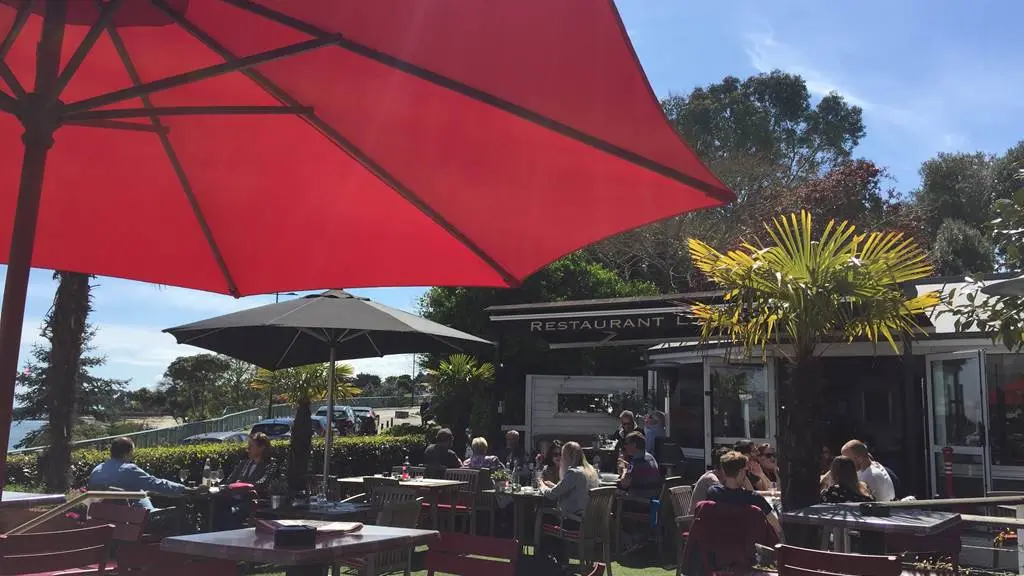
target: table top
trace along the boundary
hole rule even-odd
[[[307,506],[295,507],[287,506],[276,510],[266,507],[255,509],[252,514],[257,518],[278,519],[304,519],[327,520],[335,521],[352,519],[352,517],[362,517],[373,512],[374,508],[373,503],[357,503],[329,502],[324,504],[311,503]]]
[[[399,486],[421,489],[430,489],[451,488],[468,484],[467,482],[461,481],[442,479],[416,478],[417,479],[401,480]],[[363,485],[364,476],[358,476],[337,479],[338,484],[359,485]]]
[[[852,529],[920,535],[929,535],[934,534],[960,522],[961,518],[959,514],[935,510],[905,509],[891,508],[891,515],[887,517],[866,516],[862,514],[858,504],[821,504],[782,514],[782,521],[803,524],[833,526]]]
[[[264,532],[257,533],[254,528],[164,538],[161,542],[161,549],[168,552],[200,557],[229,560],[267,563],[284,566],[315,565],[330,564],[340,558],[411,548],[436,541],[439,537],[438,531],[367,525],[358,532],[340,535],[318,535],[315,547],[275,547],[272,534]],[[308,521],[309,526],[320,526],[324,522]]]
[[[66,496],[63,494],[43,494],[3,491],[0,495],[0,508],[15,508],[13,507],[27,508],[37,506],[62,504],[66,502]]]
[[[496,495],[500,494],[508,496],[512,498],[535,499],[543,499],[545,495],[538,490],[523,492],[525,491],[513,492],[509,491],[499,492],[493,489],[482,490],[482,494],[487,494]]]

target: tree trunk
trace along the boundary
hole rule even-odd
[[[50,321],[50,364],[46,376],[46,395],[49,414],[48,429],[50,444],[46,452],[44,478],[46,490],[53,493],[65,493],[69,486],[72,432],[76,414],[76,402],[79,380],[80,362],[87,325],[88,315],[91,309],[89,275],[75,273],[57,272],[59,283],[55,296]]]
[[[292,428],[289,457],[288,478],[290,488],[294,491],[306,490],[311,447],[312,434],[311,413],[311,402],[307,399],[299,402]]]
[[[803,508],[820,502],[819,473],[820,450],[824,440],[822,428],[819,424],[820,393],[816,389],[817,358],[808,355],[796,363],[788,365],[789,373],[779,384],[779,408],[780,423],[777,449],[779,461],[784,509],[788,511]],[[787,541],[808,545],[813,543],[814,534],[805,530],[799,530],[793,525],[787,525],[786,530]]]

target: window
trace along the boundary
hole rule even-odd
[[[557,394],[557,413],[582,414],[610,414],[612,410],[611,400],[612,396],[608,394],[578,393]]]
[[[991,456],[993,465],[1016,466],[1024,466],[1024,354],[991,354],[986,356],[986,371],[989,403]]]
[[[767,376],[765,368],[760,365],[716,365],[711,367],[710,380],[712,395],[712,435],[716,438],[755,438],[762,439],[767,437],[767,405],[768,401]]]
[[[703,450],[705,441],[704,418],[704,385],[703,362],[680,365],[673,381],[670,381],[671,438],[683,448],[699,449]]]

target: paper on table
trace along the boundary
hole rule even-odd
[[[331,522],[324,524],[319,524],[315,526],[318,533],[349,533],[356,532],[362,529],[363,524],[355,522]],[[272,524],[278,526],[305,526],[310,525],[309,520],[285,519],[271,521]]]

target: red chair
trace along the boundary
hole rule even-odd
[[[427,571],[427,576],[434,576],[435,572],[460,576],[474,576],[486,574],[488,576],[514,576],[519,552],[519,543],[514,540],[454,533],[442,533],[440,541],[430,545],[424,561],[424,566]]]
[[[962,550],[962,524],[957,524],[938,533],[927,536],[922,536],[890,533],[885,535],[885,553],[912,553],[936,556],[949,557],[954,571],[959,570],[959,557]]]
[[[23,574],[50,574],[82,567],[96,565],[96,574],[102,575],[106,570],[110,546],[115,528],[115,525],[102,525],[81,529],[31,534],[9,535],[0,535],[0,574],[6,575]]]
[[[779,576],[802,576],[825,573],[838,576],[900,576],[903,567],[896,556],[879,556],[826,552],[789,546],[779,544],[776,548],[776,560]]]
[[[90,504],[86,522],[88,526],[105,525],[114,525],[113,541],[121,542],[141,542],[145,533],[149,516],[149,509],[137,506],[129,506],[103,501]]]
[[[139,544],[125,547],[119,550],[119,567],[121,575],[140,576],[230,576],[238,573],[237,564],[231,561],[223,560],[195,559],[185,556],[160,550],[159,547]]]
[[[756,507],[747,505],[718,503],[711,501],[702,501],[696,507],[691,528],[686,536],[686,543],[677,568],[677,574],[682,573],[693,576],[710,575],[716,572],[748,573],[754,564],[755,544],[773,546],[778,543],[778,537],[761,510]]]

